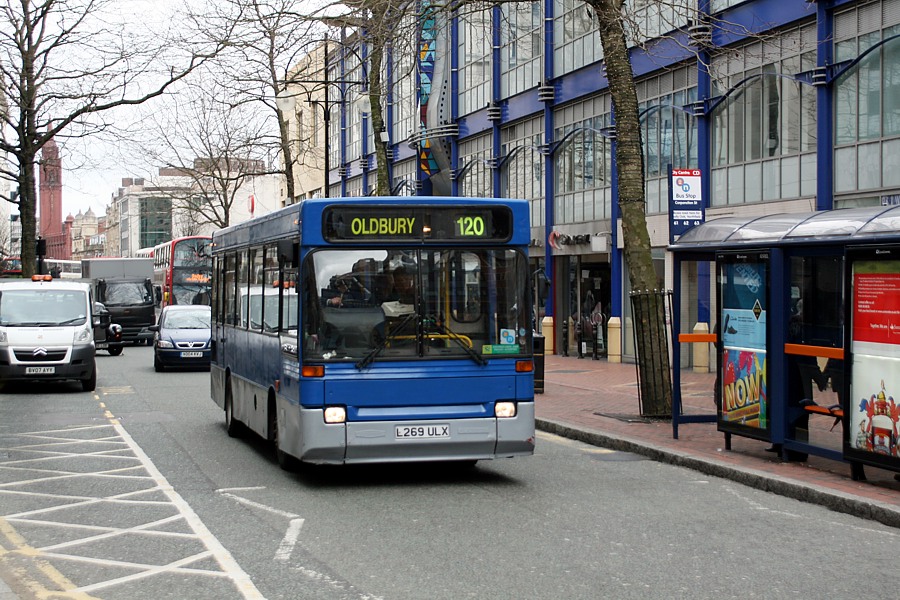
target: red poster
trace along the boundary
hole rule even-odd
[[[853,340],[859,342],[869,342],[885,344],[900,345],[900,273],[879,273],[855,272],[854,277],[855,300],[853,322]]]

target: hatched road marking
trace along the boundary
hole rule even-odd
[[[119,423],[113,419],[108,424],[77,426],[41,431],[0,434],[0,507],[0,561],[29,579],[24,583],[40,597],[91,599],[93,593],[150,579],[159,575],[176,575],[181,579],[198,578],[230,582],[238,597],[250,600],[264,598],[247,575]],[[132,545],[152,540],[166,541],[167,553],[162,565],[123,560],[108,541],[127,540]],[[96,573],[115,572],[115,577],[82,585],[66,576],[66,571],[80,573],[79,564],[96,567]],[[103,496],[99,490],[112,483],[116,493]],[[30,577],[32,571],[22,567],[23,558],[41,577]],[[53,543],[46,543],[48,529],[55,533]],[[109,523],[119,521],[129,524],[115,527]],[[114,509],[116,519],[106,509]]]

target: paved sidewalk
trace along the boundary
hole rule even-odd
[[[537,428],[604,447],[642,454],[657,460],[682,466],[861,517],[900,528],[900,485],[892,471],[865,466],[866,481],[852,481],[848,463],[811,456],[807,462],[784,462],[778,455],[766,451],[768,443],[733,435],[731,451],[725,449],[724,433],[717,431],[716,422],[679,424],[679,438],[674,440],[671,420],[642,419],[637,389],[635,364],[610,363],[605,360],[549,355],[545,357],[545,392],[536,396]],[[685,415],[705,414],[714,415],[713,390],[714,376],[683,371],[682,392]],[[825,417],[815,417],[810,420],[810,435],[817,445],[841,449],[841,427],[830,430],[833,421]]]

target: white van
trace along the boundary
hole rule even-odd
[[[49,276],[35,276],[33,280],[19,279],[0,282],[0,386],[12,381],[44,381],[79,380],[84,391],[94,391],[96,387],[95,345],[93,332],[94,320],[90,287],[87,283],[59,280],[50,280]]]

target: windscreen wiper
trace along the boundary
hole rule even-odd
[[[430,325],[437,329],[439,332],[455,342],[480,366],[486,366],[488,363],[487,359],[480,355],[467,344],[463,341],[462,337],[440,324],[434,316],[430,316],[425,319],[427,325]]]
[[[386,348],[388,343],[399,336],[409,323],[419,316],[415,311],[404,316],[393,328],[395,330],[389,333],[386,330],[384,336],[368,354],[355,365],[358,370],[361,370],[373,362],[376,357]]]

